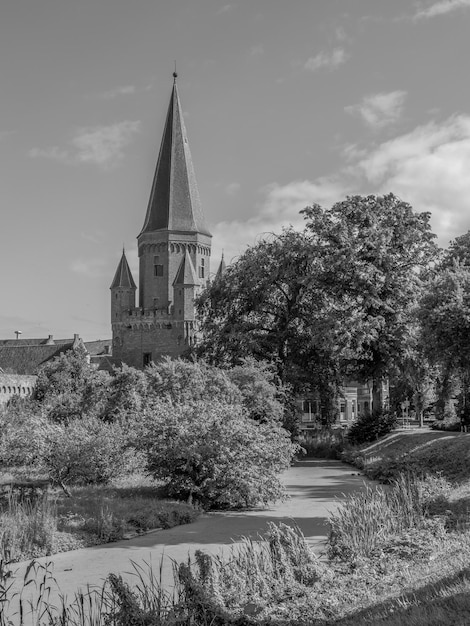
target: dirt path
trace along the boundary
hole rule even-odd
[[[316,551],[321,552],[326,537],[328,512],[337,509],[338,503],[337,498],[364,487],[364,478],[356,474],[354,468],[336,461],[306,461],[288,470],[283,477],[289,496],[288,500],[271,508],[239,512],[215,513],[202,515],[196,522],[166,530],[160,530],[129,540],[64,553],[37,560],[43,565],[49,562],[60,591],[53,585],[50,598],[51,603],[58,604],[60,594],[70,602],[79,588],[85,590],[88,585],[101,586],[109,572],[119,573],[131,583],[136,580],[131,561],[138,563],[152,562],[154,571],[158,571],[163,556],[162,577],[164,585],[170,589],[172,585],[172,561],[181,562],[198,549],[215,554],[228,551],[230,545],[245,536],[255,538],[265,531],[269,521],[289,523],[297,523]],[[17,581],[22,580],[28,563],[20,563],[17,570]],[[28,586],[26,595],[35,593],[33,587]]]

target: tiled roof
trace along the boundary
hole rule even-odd
[[[91,357],[101,355],[110,355],[111,353],[112,339],[108,339],[104,340],[100,340],[90,341],[84,342],[84,346]]]
[[[95,356],[91,356],[90,361],[91,364],[97,368],[95,369],[102,371],[106,371],[110,373],[113,373],[115,367],[119,367],[123,364],[121,360],[111,356],[101,355],[97,355]]]
[[[168,230],[192,232],[197,232],[210,235],[204,220],[198,190],[182,112],[175,80],[171,96],[161,145],[145,220],[141,234],[158,230]]]
[[[110,289],[121,287],[134,289],[137,289],[136,285],[133,278],[125,255],[125,251],[123,250],[122,256],[118,265],[113,281],[111,285]]]
[[[30,375],[36,375],[41,365],[64,352],[72,349],[74,341],[69,339],[69,343],[61,343],[49,345],[43,344],[18,345],[20,340],[12,345],[0,345],[0,366],[6,373],[10,373]]]
[[[0,346],[30,346],[47,345],[51,344],[56,345],[64,345],[69,344],[74,342],[74,339],[54,339],[51,335],[47,338],[42,338],[20,339],[0,339]]]

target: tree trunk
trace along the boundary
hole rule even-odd
[[[383,408],[382,387],[382,378],[373,378],[372,399],[372,411],[379,411]]]

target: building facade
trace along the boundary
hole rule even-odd
[[[140,368],[164,356],[177,357],[195,343],[196,333],[194,299],[209,280],[211,249],[211,236],[205,224],[177,88],[176,72],[149,201],[142,230],[138,236],[139,272],[138,306],[136,302],[137,286],[132,276],[124,250],[111,285],[111,318],[113,341],[112,353],[115,360]]]

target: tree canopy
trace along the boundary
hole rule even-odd
[[[301,233],[290,229],[262,241],[248,250],[202,294],[197,304],[204,337],[199,352],[216,363],[237,363],[240,358],[250,355],[276,364],[281,380],[298,388],[310,384],[323,392],[323,405],[346,375],[379,381],[390,374],[397,362],[405,356],[410,344],[411,317],[423,285],[423,275],[438,251],[429,223],[430,213],[414,213],[410,205],[389,193],[384,196],[352,196],[326,210],[316,204],[304,210],[305,228]]]

